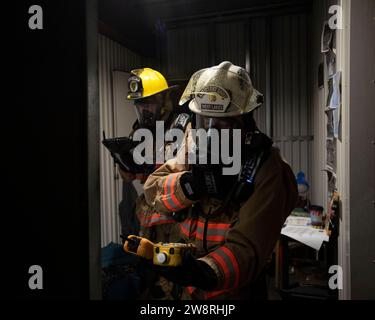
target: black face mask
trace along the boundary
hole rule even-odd
[[[156,121],[159,121],[161,117],[161,109],[163,105],[164,101],[164,97],[161,93],[153,96],[136,100],[135,103],[137,118],[139,123],[139,127],[142,128],[148,129],[154,132],[156,127]]]
[[[208,118],[198,117],[198,126],[196,122],[195,128],[204,130],[204,136],[199,135],[197,131],[196,145],[194,151],[196,155],[197,163],[192,165],[192,171],[193,175],[198,176],[205,183],[209,196],[220,200],[224,200],[236,183],[238,179],[238,174],[234,175],[223,175],[223,169],[233,167],[232,163],[226,164],[230,161],[223,161],[222,142],[221,140],[224,135],[221,134],[221,129],[226,129],[230,132],[226,132],[225,136],[227,139],[226,151],[225,154],[229,157],[233,157],[233,128],[240,128],[232,119],[218,118]],[[202,142],[207,148],[200,149],[201,145],[200,142]],[[199,139],[206,139],[202,141]]]
[[[232,117],[224,118],[226,117],[207,117],[196,114],[193,125],[197,132],[197,152],[200,151],[204,154],[207,154],[207,163],[212,165],[217,164],[221,164],[223,167],[231,159],[223,159],[223,157],[233,157],[234,143],[238,145],[242,145],[243,120],[242,116]],[[240,139],[236,139],[235,130],[241,130]],[[208,149],[198,150],[202,146],[201,141]]]

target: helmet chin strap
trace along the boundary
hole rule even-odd
[[[163,94],[162,96],[162,100],[160,110],[160,118],[167,112],[166,101],[166,94]]]

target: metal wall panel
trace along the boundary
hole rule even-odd
[[[167,45],[166,56],[163,57],[167,67],[167,78],[169,81],[179,79],[189,79],[192,74],[199,69],[207,67],[210,63],[209,54],[209,29],[208,25],[201,25],[197,26],[189,27],[181,29],[172,29],[167,31]]]
[[[214,65],[226,60],[245,67],[246,66],[247,32],[246,21],[236,21],[234,22],[206,23],[202,23],[192,26],[186,26],[182,28],[175,28],[167,30],[167,48],[163,60],[166,66],[168,80],[181,79],[189,79],[192,74],[199,69]]]
[[[247,62],[246,60],[248,43],[247,28],[246,21],[234,22],[221,22],[215,24],[215,43],[214,48],[216,49],[212,51],[212,56],[215,65],[223,61],[230,61],[235,64],[245,67]]]
[[[115,131],[114,122],[113,88],[112,73],[113,70],[127,71],[147,65],[152,67],[150,61],[145,59],[115,42],[104,36],[99,34],[98,37],[99,88],[100,127],[100,132],[105,131],[107,136],[113,136]],[[119,193],[118,186],[116,183],[116,172],[113,161],[109,154],[101,144],[100,149],[100,166],[101,196],[101,245],[105,247],[110,241],[119,242],[120,226],[118,211],[118,205],[121,199]],[[101,136],[97,138],[101,141]]]
[[[264,104],[254,112],[254,117],[260,130],[272,136],[272,134],[268,117],[271,117],[270,110],[271,103],[270,88],[268,84],[269,68],[267,65],[267,49],[268,43],[267,24],[266,19],[255,19],[250,22],[249,38],[250,46],[249,61],[250,59],[250,75],[255,88],[264,95]]]
[[[282,154],[296,173],[301,170],[305,172],[308,180],[311,176],[311,168],[310,153],[312,137],[311,127],[310,106],[308,90],[309,73],[308,54],[308,40],[307,19],[306,15],[292,15],[273,18],[271,26],[271,77],[272,99],[272,125],[273,137]]]

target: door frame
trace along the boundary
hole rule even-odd
[[[87,162],[87,173],[88,177],[87,186],[88,193],[89,235],[88,247],[89,253],[89,295],[90,299],[102,299],[101,276],[101,254],[101,231],[100,208],[100,169],[99,146],[98,140],[100,139],[99,100],[98,65],[98,48],[97,44],[98,26],[98,5],[97,1],[86,0],[86,52],[87,62],[86,66],[87,86],[87,151],[88,155]]]

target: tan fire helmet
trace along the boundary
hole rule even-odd
[[[189,106],[190,110],[199,115],[210,117],[235,117],[253,111],[263,103],[263,95],[255,89],[253,87],[250,77],[244,68],[234,65],[228,61],[224,61],[218,65],[200,70],[193,74],[185,90],[180,99],[179,104],[182,105],[191,99]]]

